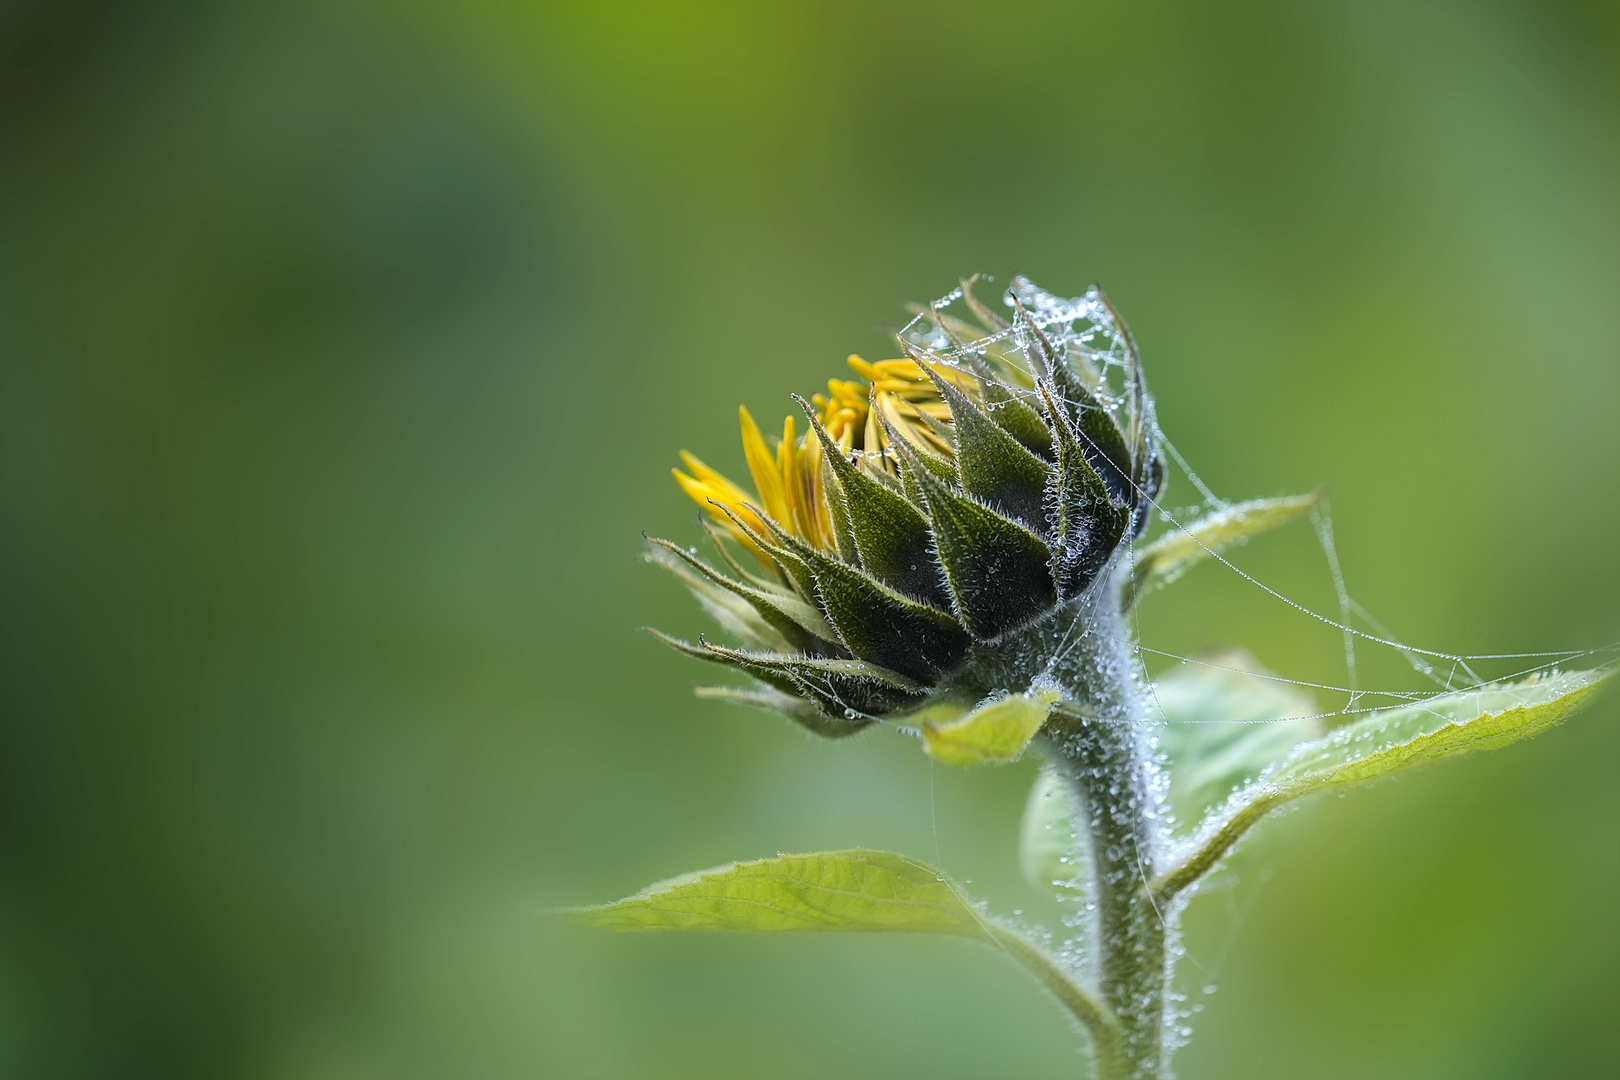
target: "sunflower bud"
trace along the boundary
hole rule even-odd
[[[852,355],[855,381],[831,380],[825,395],[796,399],[807,421],[802,437],[790,415],[773,452],[746,409],[741,410],[743,446],[754,490],[750,493],[687,453],[674,478],[713,521],[704,523],[725,573],[669,541],[651,540],[648,558],[676,575],[740,647],[657,637],[687,654],[741,671],[763,685],[763,690],[706,689],[703,694],[778,709],[820,735],[838,736],[922,706],[1023,690],[1056,648],[1098,613],[1118,610],[1120,551],[1143,530],[1164,475],[1151,406],[1129,334],[1098,289],[1066,301],[1015,278],[1005,320],[976,299],[969,284],[923,312],[898,337],[903,357],[871,363]]]

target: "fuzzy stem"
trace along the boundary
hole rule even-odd
[[[1083,613],[1088,631],[1053,672],[1065,694],[1047,724],[1045,746],[1075,796],[1075,834],[1089,837],[1097,915],[1097,942],[1100,954],[1099,991],[1118,1021],[1118,1039],[1113,1053],[1098,1053],[1096,1065],[1100,1080],[1157,1080],[1165,1074],[1167,1054],[1165,1032],[1167,965],[1173,929],[1149,884],[1155,869],[1158,800],[1148,779],[1153,765],[1139,721],[1141,713],[1125,629],[1111,604],[1101,603]]]

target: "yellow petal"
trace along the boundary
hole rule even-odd
[[[828,499],[837,496],[827,485],[823,470],[823,453],[819,439],[808,438],[800,455],[801,466],[805,474],[809,493],[810,514],[817,547],[831,554],[836,554],[837,550],[835,532]]]
[[[866,413],[862,446],[868,463],[877,468],[887,468],[882,451],[884,446],[883,435],[876,410],[869,408]]]
[[[782,440],[778,448],[777,456],[778,472],[781,480],[788,517],[783,524],[791,533],[808,542],[814,543],[809,514],[809,494],[801,471],[800,456],[796,441],[794,417],[789,416],[784,419]]]
[[[745,456],[763,511],[779,523],[790,524],[790,515],[787,508],[777,465],[766,445],[761,433],[746,407],[740,407],[739,412]]]
[[[848,366],[864,379],[870,382],[876,381],[882,377],[876,366],[866,361],[858,355],[852,354],[847,359]]]
[[[746,494],[721,473],[709,467],[684,449],[680,454],[681,459],[694,478],[706,484],[716,485],[737,493],[739,498],[746,498]]]
[[[753,501],[748,495],[720,474],[709,468],[689,453],[682,451],[680,456],[694,475],[688,475],[677,469],[671,469],[678,486],[722,528],[751,552],[766,570],[773,575],[777,572],[774,560],[726,515],[713,504],[717,502],[726,505],[751,525],[763,531],[764,525],[746,504]]]

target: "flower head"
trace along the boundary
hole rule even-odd
[[[897,336],[903,357],[875,362],[849,357],[858,381],[830,380],[827,394],[798,400],[807,429],[802,436],[790,415],[773,452],[747,410],[741,410],[743,449],[755,491],[749,493],[687,452],[674,478],[713,521],[705,523],[727,575],[669,541],[652,540],[649,557],[680,577],[742,648],[660,638],[689,654],[734,667],[765,685],[762,691],[709,690],[704,693],[776,708],[823,735],[841,735],[959,688],[981,692],[974,663],[1013,633],[1038,621],[1077,617],[1087,597],[1115,586],[1116,553],[1141,531],[1164,475],[1151,409],[1131,339],[1098,290],[1064,301],[1015,278],[1009,322],[979,303],[969,284],[929,308]],[[976,322],[948,313],[958,298]],[[1117,394],[1106,376],[1123,373]]]

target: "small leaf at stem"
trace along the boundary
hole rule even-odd
[[[1127,609],[1143,594],[1175,580],[1191,566],[1232,544],[1245,541],[1253,536],[1286,523],[1307,512],[1322,500],[1323,490],[1306,495],[1254,500],[1232,506],[1166,534],[1140,551],[1123,593],[1122,608]]]
[[[593,925],[622,929],[689,929],[770,932],[803,931],[896,931],[938,933],[989,941],[982,923],[953,882],[924,864],[894,853],[855,849],[740,862],[655,883],[635,895],[613,903],[570,910],[571,916]]]
[[[925,721],[922,726],[925,750],[931,756],[945,764],[966,765],[1009,762],[1017,759],[1044,722],[1051,707],[1059,695],[1055,689],[1033,688],[1025,692],[990,701],[957,719],[944,723]]]
[[[593,926],[638,930],[694,929],[769,932],[821,931],[934,933],[977,941],[997,949],[1024,967],[1071,1015],[1084,1024],[1096,1042],[1099,1058],[1116,1059],[1118,1027],[1114,1016],[1055,959],[1018,931],[976,910],[958,886],[936,869],[901,855],[873,850],[853,849],[739,862],[654,883],[633,896],[608,904],[570,909],[562,913]]]

